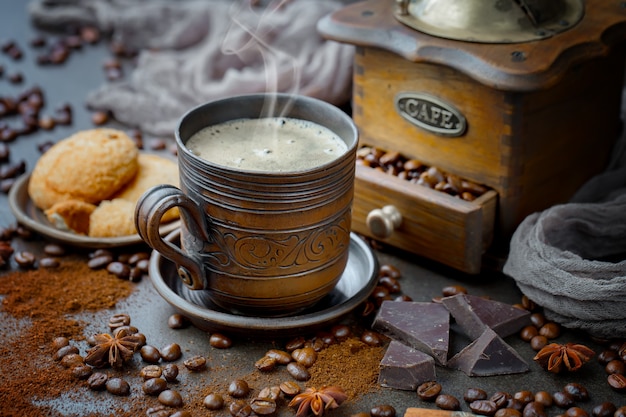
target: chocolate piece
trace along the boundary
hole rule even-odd
[[[447,364],[449,368],[457,369],[462,371],[469,376],[488,376],[512,374],[527,372],[529,368],[528,364],[519,356],[519,354],[491,329],[486,328],[482,335],[467,346],[449,360]]]
[[[397,389],[415,391],[420,384],[427,381],[432,381],[436,380],[435,371],[435,361],[430,355],[414,349],[398,341],[392,340],[389,345],[385,354],[380,364],[380,369],[378,381],[381,386]]]
[[[441,304],[429,302],[401,302],[388,300],[383,302],[375,319],[371,326],[376,330],[415,349],[431,355],[437,362],[443,365],[447,362],[450,330],[449,326],[450,315],[447,309]]]
[[[463,331],[468,336],[473,339],[479,338],[487,327],[492,329],[501,337],[506,337],[517,332],[530,323],[530,312],[499,301],[490,300],[477,296],[465,294],[458,294],[453,296],[443,298],[442,303],[449,311]]]

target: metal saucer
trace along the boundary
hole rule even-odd
[[[150,276],[153,286],[160,295],[181,314],[187,317],[197,327],[208,332],[224,332],[235,335],[260,337],[264,338],[285,337],[313,332],[333,322],[337,321],[367,299],[377,284],[378,272],[378,262],[371,249],[363,239],[351,233],[349,258],[345,271],[333,291],[313,306],[292,316],[278,317],[257,317],[232,314],[215,305],[207,295],[207,291],[196,291],[188,289],[178,276],[175,264],[153,250],[150,261]],[[166,236],[166,240],[177,245],[180,238],[180,228]]]

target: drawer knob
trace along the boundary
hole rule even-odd
[[[391,236],[394,230],[400,226],[402,222],[402,215],[394,205],[388,205],[380,209],[373,209],[368,215],[366,219],[366,223],[371,233],[378,238],[387,238]]]

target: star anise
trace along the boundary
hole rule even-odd
[[[99,368],[110,365],[116,368],[122,367],[124,363],[130,360],[140,345],[140,338],[134,334],[130,334],[124,328],[113,336],[106,333],[94,335],[96,344],[87,352],[85,359],[86,364]]]
[[[591,349],[581,344],[569,343],[563,345],[555,343],[551,343],[540,350],[533,359],[546,370],[553,373],[559,373],[563,371],[575,371],[581,368],[583,364],[587,362],[594,356],[595,352]]]
[[[290,401],[289,406],[294,407],[299,406],[295,417],[306,417],[312,413],[316,416],[322,416],[326,410],[337,408],[342,403],[347,399],[347,396],[343,390],[343,389],[337,386],[325,386],[318,390],[315,388],[308,388],[303,392],[297,395]]]

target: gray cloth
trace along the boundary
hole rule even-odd
[[[254,5],[254,1],[193,0],[185,1],[105,0],[36,0],[30,4],[30,16],[37,25],[48,27],[62,27],[66,25],[94,25],[128,47],[140,50],[135,69],[124,81],[106,84],[89,94],[86,101],[90,108],[111,111],[117,120],[151,134],[171,136],[178,121],[184,112],[204,102],[233,95],[264,92],[279,92],[296,93],[318,98],[337,105],[348,103],[351,93],[353,46],[323,39],[316,31],[318,19],[345,5],[334,1],[294,0],[272,1],[263,7]]]
[[[626,135],[623,134],[618,140],[610,163],[605,172],[591,179],[577,192],[569,203],[555,206],[529,216],[520,224],[511,239],[510,250],[503,272],[513,278],[522,292],[544,308],[546,316],[568,328],[579,329],[599,337],[626,337]],[[623,99],[622,109],[626,109]]]

